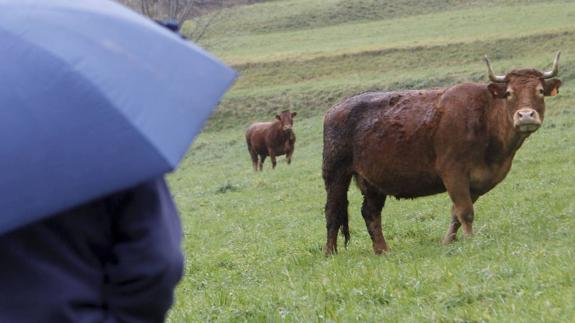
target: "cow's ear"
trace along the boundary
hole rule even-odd
[[[547,96],[556,96],[559,92],[559,88],[562,84],[561,80],[557,79],[552,79],[550,80],[545,80],[544,83],[544,95]]]
[[[292,118],[296,116],[297,114],[297,112],[292,112],[291,117],[292,115]]]
[[[488,86],[488,90],[490,91],[494,98],[505,98],[505,94],[507,90],[507,84],[505,83],[490,83]]]
[[[281,121],[281,120],[280,116],[276,114],[275,117],[276,119]]]

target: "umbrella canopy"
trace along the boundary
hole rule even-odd
[[[178,35],[114,2],[103,0],[0,0],[0,234],[74,206],[161,175],[174,169],[227,88],[232,84],[236,74],[200,48],[184,40]]]

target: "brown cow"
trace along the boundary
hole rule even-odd
[[[294,151],[296,138],[293,129],[293,119],[298,113],[286,110],[275,116],[277,120],[270,122],[260,122],[252,124],[246,131],[246,140],[248,149],[253,163],[253,167],[255,171],[262,170],[264,161],[267,156],[270,156],[272,163],[272,168],[276,167],[276,156],[286,155],[287,163],[290,164],[292,155]],[[260,158],[258,166],[258,154]]]
[[[561,80],[551,78],[557,75],[559,55],[558,51],[551,71],[545,73],[535,69],[516,69],[503,76],[496,76],[486,58],[491,84],[464,83],[443,89],[365,93],[348,98],[330,109],[324,117],[323,175],[327,197],[325,209],[327,231],[326,256],[337,251],[337,233],[340,228],[347,244],[349,239],[347,190],[354,176],[363,196],[362,215],[373,243],[373,249],[377,255],[388,250],[381,228],[381,212],[388,194],[399,199],[426,196],[447,191],[453,203],[451,222],[443,243],[455,241],[457,231],[462,225],[465,236],[473,236],[472,224],[474,217],[473,203],[503,180],[509,171],[515,154],[526,138],[540,127],[545,113],[544,97],[557,95]]]

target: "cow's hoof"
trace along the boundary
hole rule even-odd
[[[472,240],[474,238],[474,234],[472,233],[467,233],[469,234],[464,234],[463,237],[464,240]]]
[[[380,242],[378,243],[374,243],[372,246],[375,254],[377,255],[381,255],[386,253],[390,250],[385,242]]]
[[[375,254],[378,255],[384,255],[388,253],[389,252],[389,248],[387,246],[384,248],[378,248],[374,247],[373,249]]]
[[[327,257],[337,254],[337,249],[334,248],[330,246],[326,246],[324,249],[324,255]]]
[[[453,235],[449,235],[443,238],[442,242],[443,245],[448,245],[454,242],[455,241],[457,241],[457,237]]]

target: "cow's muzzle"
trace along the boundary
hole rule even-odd
[[[524,108],[526,109],[521,109],[517,111],[514,115],[514,125],[516,129],[521,132],[531,133],[537,130],[541,125],[541,120],[538,112],[533,109],[529,108]]]

